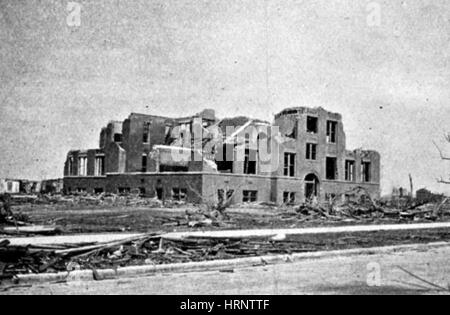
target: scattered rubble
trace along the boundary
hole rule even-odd
[[[281,234],[261,237],[233,238],[226,238],[206,236],[185,238],[170,236],[160,233],[149,233],[123,240],[106,243],[59,244],[47,245],[12,246],[8,240],[0,240],[0,280],[12,280],[17,274],[68,272],[76,270],[88,270],[115,269],[128,266],[155,265],[241,258],[246,257],[259,257],[269,255],[288,255],[296,253],[354,248],[435,242],[450,240],[450,233],[447,228],[430,230],[367,232],[342,233],[337,238],[336,234],[292,235]]]
[[[449,199],[445,199],[438,203],[428,203],[422,204],[412,200],[400,206],[385,203],[366,197],[363,202],[345,201],[338,197],[326,203],[319,203],[314,200],[295,205],[286,205],[282,207],[269,203],[250,203],[238,205],[230,205],[231,198],[219,204],[192,205],[179,203],[163,203],[159,200],[142,198],[134,195],[123,196],[102,194],[98,196],[78,195],[80,196],[43,195],[36,198],[21,198],[38,205],[58,205],[63,204],[80,205],[126,205],[134,207],[157,208],[151,212],[125,212],[117,214],[112,213],[104,217],[105,222],[117,228],[117,222],[125,221],[129,224],[141,223],[147,232],[144,236],[108,243],[87,243],[71,245],[22,246],[11,246],[8,240],[0,240],[0,280],[10,279],[19,274],[68,271],[79,269],[87,269],[114,268],[132,265],[176,263],[266,255],[271,254],[285,254],[353,246],[386,245],[392,240],[416,242],[423,239],[432,241],[446,239],[450,239],[450,233],[445,231],[435,232],[429,234],[393,233],[386,238],[374,238],[373,234],[347,235],[337,238],[331,235],[326,239],[293,239],[284,235],[273,235],[269,237],[224,239],[210,238],[166,239],[163,232],[147,233],[152,230],[174,230],[181,227],[186,230],[193,229],[219,229],[308,226],[343,224],[361,224],[427,221],[443,219],[450,214]],[[1,223],[0,234],[54,234],[60,232],[56,225],[31,225],[27,217],[19,213],[13,213],[11,205],[18,200],[9,200],[7,196],[1,199],[0,217]],[[165,207],[181,207],[175,211],[164,212]],[[87,222],[85,215],[80,215],[84,228]],[[61,220],[69,220],[75,216],[73,210],[71,214]],[[66,212],[62,211],[57,215],[62,215]],[[96,227],[99,221],[93,221]]]
[[[401,222],[433,221],[443,219],[450,214],[449,200],[445,199],[439,203],[422,203],[412,200],[402,203],[389,203],[385,201],[372,200],[368,194],[365,198],[359,198],[366,193],[362,187],[348,194],[355,194],[356,198],[343,200],[340,196],[323,203],[312,200],[300,204],[279,206],[268,202],[231,204],[232,196],[220,203],[189,204],[184,202],[162,201],[133,194],[125,195],[101,194],[96,196],[83,194],[70,196],[56,195],[42,195],[34,199],[22,197],[19,202],[14,196],[12,202],[16,219],[8,223],[8,234],[13,233],[11,227],[26,226],[30,220],[26,218],[20,219],[20,210],[30,216],[35,224],[54,227],[60,226],[63,233],[119,232],[124,231],[146,232],[158,230],[166,231],[200,229],[232,229],[241,228],[294,227],[321,225],[394,223]],[[16,204],[27,199],[26,204]],[[21,229],[15,229],[17,234]],[[65,210],[74,210],[66,213]],[[45,229],[40,233],[46,233]]]
[[[378,219],[386,219],[395,220],[399,222],[408,221],[417,221],[421,220],[436,221],[441,217],[450,214],[449,202],[450,198],[446,198],[438,204],[434,203],[427,203],[423,204],[412,199],[401,207],[399,205],[395,206],[381,203],[371,198],[369,194],[361,187],[357,187],[351,191],[366,197],[364,202],[357,202],[350,200],[337,202],[343,199],[339,196],[328,202],[323,204],[318,203],[313,200],[293,207],[292,210],[282,214],[284,219],[294,219],[304,221],[318,220],[323,219],[329,221],[362,222]]]
[[[265,254],[289,253],[303,251],[302,245],[288,242],[282,244],[282,246],[269,238],[233,239],[198,238],[176,239],[165,239],[159,234],[147,234],[146,235],[130,239],[103,244],[82,244],[78,246],[60,245],[36,246],[9,246],[9,241],[5,240],[0,242],[0,264],[4,265],[0,272],[0,276],[6,278],[16,274],[67,271],[78,269],[93,269],[123,266],[127,265],[158,264],[199,261],[218,259],[227,259],[245,256],[257,256]]]
[[[203,200],[203,204],[188,204],[182,201],[160,200],[156,198],[146,198],[136,194],[127,194],[121,195],[106,193],[95,195],[82,194],[76,195],[61,195],[15,196],[6,204],[19,205],[25,203],[31,204],[36,207],[47,206],[57,206],[59,210],[66,209],[88,209],[92,207],[96,209],[102,208],[109,209],[116,207],[133,207],[147,209],[163,209],[178,208],[185,209],[185,218],[176,220],[167,220],[161,224],[165,226],[187,226],[192,228],[213,226],[214,227],[229,227],[233,222],[229,215],[231,211],[262,210],[280,214],[284,220],[310,221],[324,219],[332,221],[360,221],[385,218],[395,220],[436,220],[441,216],[449,213],[449,198],[445,198],[438,204],[433,202],[424,204],[412,199],[404,203],[390,204],[372,199],[369,193],[362,187],[357,187],[345,193],[345,196],[354,196],[348,200],[341,194],[326,202],[322,203],[312,200],[296,205],[284,205],[280,207],[273,203],[268,202],[237,204],[232,204],[233,194],[219,203],[210,203],[192,186],[188,187]],[[28,221],[22,220],[16,218],[16,221]],[[7,205],[9,212],[11,206]]]
[[[11,198],[9,194],[3,194],[1,195],[0,196],[0,223],[4,223],[8,222],[8,217],[14,216],[11,210]]]
[[[47,235],[53,235],[59,233],[59,229],[55,226],[39,226],[30,224],[28,216],[21,213],[14,213],[11,209],[12,198],[9,194],[0,195],[0,233],[5,234],[15,234],[13,235],[21,234],[28,235],[32,234]]]
[[[408,233],[391,234],[387,240],[373,237],[370,233],[342,237],[328,236],[313,239],[303,238],[297,239],[284,235],[274,235],[269,237],[249,238],[206,238],[167,239],[162,232],[156,233],[147,233],[142,236],[108,243],[89,243],[70,245],[23,246],[10,246],[9,240],[0,240],[0,280],[10,279],[19,274],[70,271],[80,269],[88,269],[115,268],[133,265],[178,263],[257,256],[272,254],[286,254],[340,247],[357,246],[364,246],[379,242],[385,244],[391,240],[397,240],[415,242],[422,239],[433,240],[450,239],[450,233],[432,232],[425,236]],[[250,215],[256,222],[255,227],[270,226],[275,217],[286,225],[327,222],[358,223],[374,222],[383,219],[398,222],[426,220],[434,220],[450,214],[447,198],[438,204],[434,203],[421,204],[413,201],[399,208],[381,203],[368,197],[364,202],[343,201],[331,200],[327,203],[319,203],[313,200],[298,205],[279,207],[269,203],[253,203],[231,206],[228,199],[220,204],[184,205],[184,215],[159,219],[159,226],[173,228],[183,226],[187,229],[204,228],[238,228],[240,223],[236,218],[236,210],[272,213],[267,216],[262,215],[256,216]],[[161,203],[153,199],[142,199],[135,196],[113,196],[102,195],[97,197],[87,196],[41,196],[35,202],[59,203],[64,202],[127,204],[161,207]],[[54,226],[33,226],[21,221],[12,212],[7,202],[2,202],[2,219],[11,225],[4,227],[2,233],[54,234],[58,229]],[[120,217],[130,217],[130,213]]]
[[[142,197],[138,194],[123,194],[125,195],[109,194],[104,193],[97,195],[80,194],[78,195],[40,195],[37,199],[32,202],[35,204],[60,204],[70,206],[70,205],[79,206],[134,206],[138,207],[140,206],[152,208],[163,207],[163,202],[155,198],[146,198]],[[167,202],[164,206],[166,207],[175,206],[171,202]]]
[[[442,215],[450,215],[449,208],[444,209],[443,205],[437,205],[432,203],[421,205],[414,205],[407,208],[400,209],[381,206],[366,205],[357,203],[348,202],[341,204],[332,206],[328,204],[321,205],[319,204],[305,203],[292,208],[282,214],[283,219],[288,220],[312,221],[317,220],[356,222],[363,222],[378,219],[388,219],[399,222],[411,220],[412,221],[422,220],[435,221]]]

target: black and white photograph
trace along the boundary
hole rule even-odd
[[[169,307],[176,312],[195,312],[276,311],[281,304],[277,297],[307,295],[450,295],[450,2],[446,0],[0,0],[0,295],[129,295],[166,296]]]

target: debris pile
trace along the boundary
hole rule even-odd
[[[369,221],[377,219],[384,219],[402,222],[403,221],[435,221],[444,216],[450,215],[450,209],[447,204],[450,199],[446,199],[439,204],[433,203],[422,204],[413,202],[400,208],[380,204],[372,199],[365,203],[347,201],[339,203],[331,202],[322,204],[315,202],[306,202],[296,206],[281,214],[286,221],[291,219],[304,222],[317,220],[332,221],[355,222],[360,222]]]
[[[13,219],[13,214],[11,210],[11,199],[10,195],[6,194],[2,194],[1,196],[0,194],[0,224],[9,222],[9,220]]]
[[[44,226],[32,225],[28,222],[30,221],[27,215],[20,213],[14,213],[11,209],[11,201],[12,199],[10,195],[6,194],[0,196],[0,234],[27,234],[53,235],[60,232],[56,226]]]
[[[228,227],[232,225],[229,215],[223,211],[208,207],[199,206],[190,208],[185,211],[186,215],[187,224],[189,228],[208,227]]]
[[[163,202],[155,198],[146,198],[142,197],[137,194],[124,194],[126,195],[109,194],[92,195],[85,194],[75,195],[40,195],[37,199],[32,202],[35,204],[60,204],[69,206],[73,205],[80,206],[126,206],[147,207],[154,208],[163,206]]]
[[[235,209],[252,209],[267,210],[271,210],[278,209],[279,207],[276,203],[268,202],[255,202],[253,203],[244,203],[232,205],[231,204],[230,208]]]
[[[54,225],[58,224],[67,233],[119,232],[126,231],[146,232],[158,230],[169,231],[195,229],[235,229],[301,227],[305,226],[350,224],[393,223],[415,221],[427,221],[443,219],[450,214],[447,198],[438,204],[432,203],[421,204],[414,200],[406,200],[401,203],[373,200],[363,187],[345,193],[345,198],[340,195],[324,203],[314,200],[294,205],[287,204],[280,207],[273,203],[268,202],[232,204],[233,196],[223,193],[219,201],[212,202],[204,199],[202,204],[191,204],[180,201],[161,201],[154,199],[140,197],[136,194],[120,195],[111,194],[62,196],[58,195],[43,195],[36,199],[36,204],[13,207],[14,212],[23,211],[28,214],[36,224],[44,225],[41,229],[37,227],[32,228],[22,224],[28,220],[16,219],[10,222],[5,233],[21,233],[34,234],[53,233]],[[101,209],[106,211],[96,211]]]
[[[19,226],[24,226],[28,224],[29,220],[28,216],[25,215],[21,213],[13,213],[12,209],[11,208],[11,203],[12,197],[8,194],[4,194],[0,195],[0,225],[6,226],[10,225]]]
[[[448,242],[450,238],[450,232],[446,229],[421,230],[411,231],[360,232],[340,234],[330,233],[321,234],[289,235],[284,234],[256,237],[246,237],[224,238],[207,236],[182,238],[172,235],[156,233],[150,234],[144,234],[126,239],[104,243],[56,244],[44,245],[12,246],[8,240],[0,240],[0,279],[10,279],[19,274],[26,274],[68,272],[76,270],[92,270],[95,276],[97,270],[104,269],[115,269],[128,266],[157,265],[230,259],[248,257],[263,257],[269,255],[286,255],[286,261],[289,262],[289,256],[294,253],[311,252],[336,249],[345,249],[367,247],[437,242]],[[262,265],[265,259],[261,258]]]
[[[269,254],[290,254],[294,252],[302,252],[312,250],[300,242],[293,242],[282,239],[278,240],[272,237],[246,238],[197,238],[169,239],[157,234],[146,234],[141,236],[114,242],[99,244],[57,245],[35,246],[11,246],[8,240],[0,241],[0,279],[9,279],[18,274],[39,273],[48,273],[86,269],[94,269],[115,268],[133,265],[158,265],[170,263],[180,263],[244,257],[261,256]]]

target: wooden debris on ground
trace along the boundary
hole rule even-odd
[[[450,209],[444,207],[450,202],[450,198],[446,198],[438,204],[432,203],[421,204],[413,201],[400,208],[392,207],[374,200],[366,190],[360,186],[352,190],[366,196],[365,202],[357,202],[349,200],[337,202],[339,196],[330,202],[322,203],[309,201],[293,207],[288,211],[281,213],[285,220],[308,221],[333,221],[358,222],[363,223],[366,221],[372,221],[378,219],[385,219],[394,220],[400,222],[404,221],[425,220],[437,220],[439,216],[450,215]]]
[[[121,195],[109,193],[102,193],[104,194],[92,195],[87,194],[69,195],[40,195],[37,199],[32,202],[35,204],[39,204],[43,205],[48,204],[64,204],[70,208],[70,206],[81,206],[79,205],[88,206],[130,206],[156,208],[163,206],[163,202],[155,198],[147,198],[143,197],[138,194],[127,194]]]
[[[0,281],[18,274],[57,272],[85,269],[93,270],[145,264],[157,265],[171,263],[180,263],[244,257],[254,257],[275,254],[288,254],[320,250],[322,245],[309,242],[295,240],[285,235],[274,235],[265,237],[243,238],[217,238],[207,237],[168,239],[161,233],[153,233],[107,243],[84,243],[68,245],[63,244],[39,246],[11,246],[8,240],[0,240]],[[389,208],[381,205],[376,201],[366,203],[344,202],[331,204],[320,204],[316,202],[305,203],[279,213],[287,220],[295,223],[312,222],[353,222],[362,223],[384,218],[397,221],[414,220],[418,218],[429,219],[436,215],[445,215],[449,214],[444,201],[438,205],[432,203],[421,205],[413,204],[401,209]],[[189,210],[184,221],[187,225],[199,227],[201,223],[208,227],[217,224],[232,224],[221,212],[217,213]],[[366,243],[358,238],[351,240],[343,238],[336,239],[333,235],[332,240],[339,246],[343,246],[349,243],[355,243],[358,247]],[[258,220],[270,220],[271,216],[265,217],[261,216]],[[32,227],[23,227],[34,233]],[[18,227],[9,227],[14,230]],[[409,233],[407,238],[411,240]]]
[[[72,245],[42,246],[11,246],[7,240],[0,241],[0,264],[2,264],[4,273],[10,275],[34,273],[60,272],[81,269],[93,269],[116,268],[124,266],[149,264],[156,265],[171,263],[178,263],[202,261],[218,259],[229,259],[243,257],[261,256],[269,254],[288,254],[313,250],[300,242],[294,242],[284,239],[277,240],[272,237],[238,238],[202,238],[166,239],[160,234],[147,234],[142,236],[107,243],[76,246]]]
[[[13,234],[16,235],[54,235],[59,233],[61,231],[55,226],[50,226],[32,225],[28,222],[29,218],[21,213],[14,213],[11,209],[11,203],[12,197],[7,194],[3,194],[5,195],[0,195],[0,234],[4,234],[9,235]]]

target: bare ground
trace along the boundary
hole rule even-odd
[[[308,216],[301,218],[292,215],[292,209],[267,208],[262,207],[258,208],[231,208],[227,210],[225,218],[213,224],[193,226],[188,226],[194,219],[186,213],[191,213],[197,210],[195,206],[183,206],[171,208],[155,208],[127,206],[116,206],[108,207],[92,206],[67,209],[67,207],[59,205],[42,205],[26,204],[13,207],[13,211],[28,216],[31,222],[38,225],[56,225],[61,228],[63,234],[133,232],[163,232],[207,230],[218,230],[276,228],[302,228],[309,227],[372,224],[383,224],[431,222],[425,219],[403,219],[383,217],[363,216],[354,219],[350,218],[333,219],[316,216]],[[450,216],[444,216],[439,221],[450,221]]]
[[[448,260],[450,253],[450,246],[437,249],[400,251],[392,250],[392,252],[377,254],[364,254],[355,256],[305,260],[300,262],[233,269],[226,272],[219,271],[172,274],[159,274],[134,278],[84,282],[53,283],[23,286],[8,286],[0,287],[0,294],[118,294],[185,294],[209,295],[213,294],[236,295],[319,294],[351,294],[366,295],[387,294],[391,295],[412,294],[448,294],[448,290],[440,290],[435,286],[448,287],[450,267]],[[379,264],[379,283],[370,283],[372,269],[367,267],[375,264]],[[426,283],[408,274],[405,270],[427,281]]]
[[[382,215],[362,215],[357,218],[324,217],[319,215],[293,215],[292,209],[283,209],[271,207],[252,207],[231,208],[226,211],[225,217],[205,226],[191,225],[196,210],[195,206],[181,206],[170,208],[149,208],[126,205],[109,207],[95,206],[69,208],[56,204],[24,204],[13,207],[13,211],[27,216],[35,224],[57,224],[61,229],[63,234],[135,232],[155,233],[212,230],[298,228],[332,226],[430,222],[424,218],[389,218]],[[131,245],[121,249],[120,258],[110,259],[116,248],[105,251],[103,258],[99,256],[87,261],[87,265],[97,268],[104,268],[146,264],[150,260],[156,264],[250,257],[271,254],[295,253],[357,248],[366,248],[393,245],[438,242],[450,242],[450,229],[431,229],[396,231],[360,232],[334,234],[304,235],[289,235],[280,240],[262,239],[251,239],[196,240],[192,244],[184,242],[166,243],[161,253],[157,251],[159,242],[149,242],[145,252],[130,254],[133,249]],[[21,268],[10,266],[17,269],[14,273],[31,272],[44,272],[66,270],[65,261],[58,261],[58,264],[42,267],[42,262],[35,264],[36,270],[27,268],[28,262]],[[440,221],[449,221],[449,216],[441,216]]]

